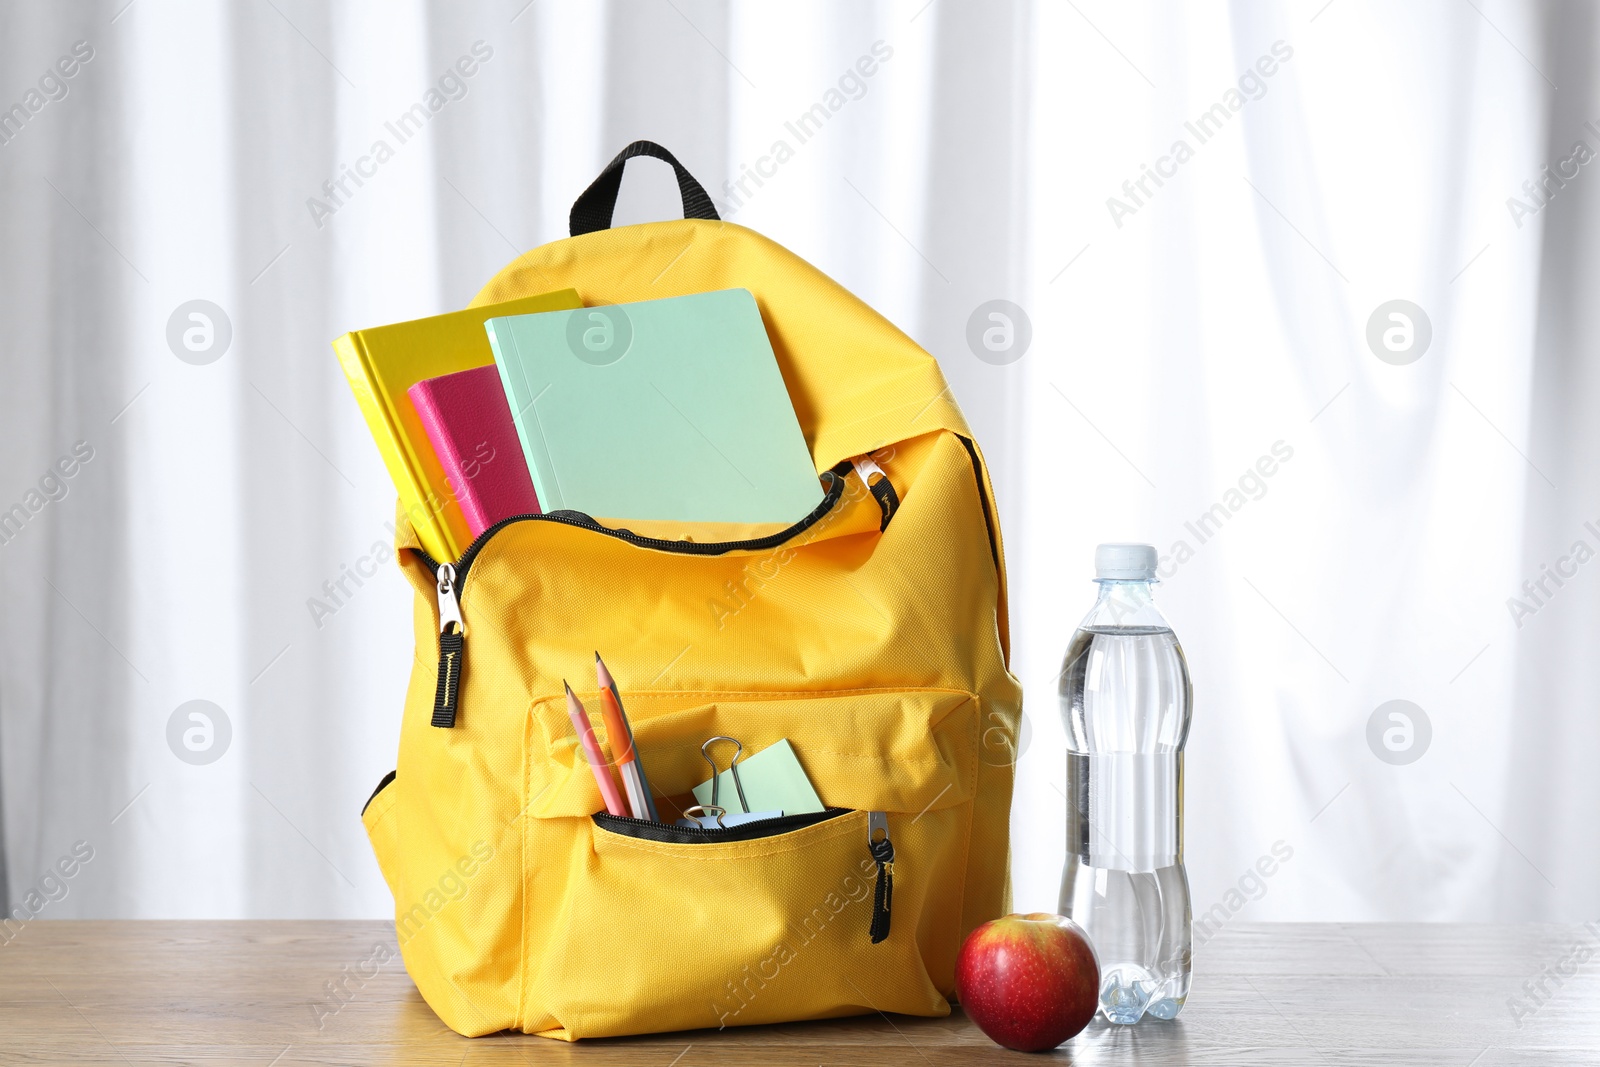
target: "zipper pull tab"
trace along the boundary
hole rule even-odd
[[[437,589],[440,626],[439,649],[439,670],[435,701],[431,723],[434,727],[451,728],[455,725],[460,677],[464,653],[464,628],[455,582],[455,569],[451,563],[442,563],[437,572]]]
[[[893,884],[894,848],[890,840],[886,813],[875,811],[868,813],[868,842],[869,850],[877,866],[877,876],[870,930],[871,943],[877,944],[889,937]]]
[[[885,473],[869,454],[864,454],[850,460],[858,475],[879,504],[883,516],[880,526],[880,532],[885,530],[900,504],[897,492]]]

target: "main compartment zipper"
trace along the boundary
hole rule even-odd
[[[443,728],[452,728],[455,723],[462,661],[464,654],[464,628],[456,587],[456,571],[452,564],[444,563],[436,569],[436,585],[440,624],[439,647],[439,669],[431,725]]]
[[[435,576],[440,625],[438,676],[431,725],[441,728],[455,727],[460,681],[464,660],[465,628],[460,609],[460,595],[469,569],[486,542],[497,532],[512,524],[527,521],[557,522],[610,536],[640,547],[691,555],[719,555],[738,550],[763,550],[779,546],[816,524],[837,505],[843,496],[851,461],[846,460],[819,476],[828,483],[823,501],[802,520],[770,536],[737,541],[701,542],[644,537],[627,530],[604,527],[588,515],[571,510],[508,517],[486,528],[455,563],[437,561],[420,548],[414,549]]]
[[[640,547],[689,555],[712,556],[745,550],[758,551],[779,546],[818,522],[837,505],[844,493],[846,475],[852,468],[851,461],[845,460],[820,475],[827,483],[824,499],[810,514],[787,528],[765,537],[723,542],[700,542],[649,537],[628,530],[605,527],[585,513],[568,510],[512,516],[498,521],[480,533],[453,565],[456,589],[463,587],[471,565],[488,540],[503,528],[513,524],[528,521],[551,521],[600,533]],[[436,560],[423,549],[416,547],[415,552],[436,576],[445,563]]]

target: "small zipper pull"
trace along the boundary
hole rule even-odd
[[[877,875],[870,931],[871,942],[876,945],[888,937],[890,929],[893,882],[894,849],[890,840],[886,813],[874,811],[868,813],[868,842],[869,850],[877,866]]]
[[[461,671],[464,656],[464,628],[455,582],[455,567],[449,563],[442,563],[437,570],[437,587],[440,627],[438,680],[431,724],[435,727],[454,728]]]
[[[882,515],[880,526],[880,532],[886,529],[900,504],[898,495],[887,475],[868,453],[850,460],[858,475],[879,504]]]

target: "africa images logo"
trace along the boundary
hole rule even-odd
[[[1156,158],[1154,165],[1142,164],[1140,176],[1124,181],[1121,191],[1124,197],[1107,197],[1106,205],[1111,220],[1117,229],[1123,228],[1125,217],[1136,214],[1168,180],[1176,177],[1181,167],[1195,157],[1197,148],[1213,138],[1249,103],[1262,99],[1269,92],[1268,80],[1294,56],[1294,49],[1283,40],[1278,40],[1237,78],[1235,86],[1226,89],[1218,102],[1213,104],[1193,120],[1184,122],[1184,128],[1194,139],[1194,145],[1184,136],[1172,142],[1168,153]]]
[[[623,308],[612,305],[600,305],[569,312],[566,324],[565,337],[568,350],[581,361],[593,366],[605,366],[615,363],[625,356],[631,346],[633,331],[631,320]]]

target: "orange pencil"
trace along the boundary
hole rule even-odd
[[[627,816],[628,810],[610,774],[608,766],[593,731],[586,708],[564,681],[569,714],[587,762],[592,770],[609,813],[613,815]]]
[[[608,737],[636,818],[659,821],[647,777],[635,746],[631,725],[622,706],[615,681],[597,651],[595,655],[598,684],[601,689],[602,713],[607,727]]]

